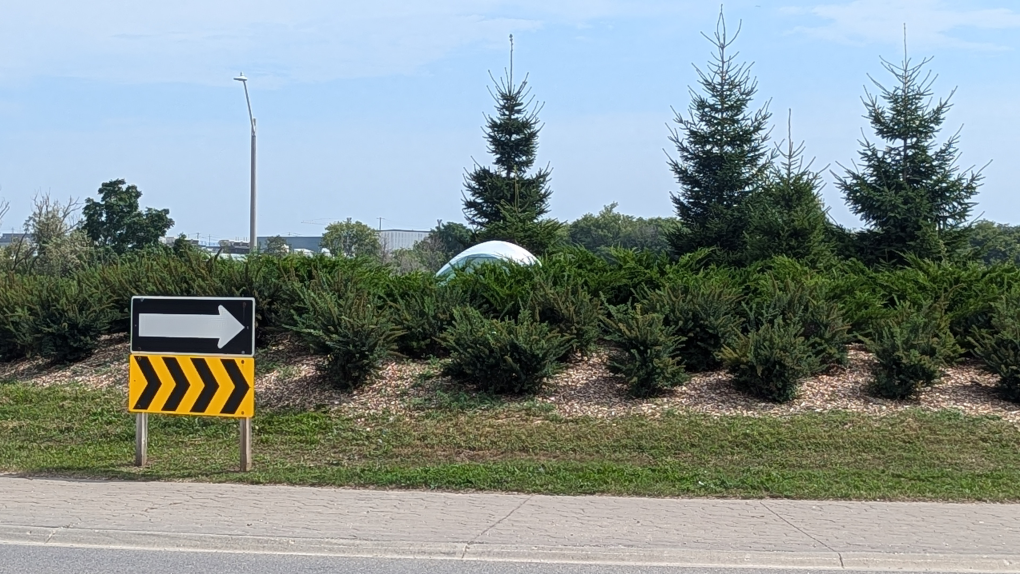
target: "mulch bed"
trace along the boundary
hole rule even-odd
[[[916,408],[932,410],[950,409],[971,415],[993,415],[1020,425],[1020,405],[999,399],[995,391],[995,376],[982,372],[974,362],[949,367],[938,385],[924,390],[914,399],[903,401],[875,398],[867,393],[872,356],[859,347],[851,347],[848,366],[805,381],[796,400],[783,404],[770,403],[736,390],[725,371],[695,374],[685,386],[652,399],[632,399],[626,396],[623,380],[607,371],[608,350],[603,350],[571,362],[535,397],[508,400],[538,404],[564,417],[587,416],[601,418],[638,414],[656,416],[668,410],[719,415],[765,416],[836,410],[880,415]],[[405,414],[419,413],[437,392],[456,391],[456,384],[441,375],[440,363],[397,359],[387,362],[378,377],[365,387],[349,392],[331,387],[318,370],[321,359],[311,355],[291,339],[281,338],[256,355],[256,396],[260,407],[301,409],[324,408],[355,416],[380,413]],[[36,358],[0,364],[0,381],[18,380],[40,385],[79,384],[95,388],[126,388],[128,369],[128,343],[124,335],[107,337],[97,352],[87,360],[69,366],[55,366]]]

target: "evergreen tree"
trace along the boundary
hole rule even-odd
[[[811,171],[811,162],[805,165],[803,159],[804,143],[794,146],[789,118],[786,150],[776,145],[780,163],[771,167],[768,179],[764,186],[747,200],[746,254],[749,262],[761,260],[781,255],[813,264],[821,263],[831,258],[832,251],[827,239],[827,212],[819,192],[823,184],[819,173]]]
[[[756,81],[751,78],[749,65],[735,63],[736,54],[728,52],[740,31],[730,39],[727,34],[724,16],[721,11],[714,36],[710,39],[717,51],[705,72],[697,68],[702,94],[692,89],[688,117],[676,113],[677,128],[672,130],[670,140],[676,147],[679,156],[668,161],[681,189],[671,197],[680,223],[667,236],[674,253],[680,255],[705,247],[715,247],[723,261],[738,261],[743,255],[746,222],[745,201],[766,179],[772,155],[768,147],[768,123],[771,116],[766,106],[752,113],[748,108],[757,91]]]
[[[941,145],[935,141],[950,106],[948,98],[932,105],[933,75],[923,71],[930,58],[913,66],[904,49],[903,63],[897,65],[882,59],[883,67],[894,76],[896,83],[888,88],[872,78],[879,91],[877,96],[866,91],[866,116],[883,146],[864,139],[859,154],[861,165],[845,171],[845,175],[837,178],[837,184],[853,212],[862,218],[869,229],[859,235],[858,252],[866,259],[884,262],[903,263],[909,255],[932,259],[944,259],[966,244],[969,227],[966,222],[974,204],[970,199],[977,193],[981,178],[980,171],[960,171],[957,165],[959,137],[956,133]]]
[[[485,136],[489,153],[493,156],[493,167],[479,166],[465,176],[464,213],[468,223],[479,230],[479,239],[503,239],[521,244],[521,238],[516,235],[523,232],[530,237],[544,237],[548,235],[540,230],[529,230],[531,224],[547,227],[556,223],[538,221],[549,211],[551,192],[548,183],[552,171],[547,167],[528,174],[535,162],[541,125],[538,116],[542,106],[535,104],[526,78],[519,84],[514,84],[511,35],[511,61],[506,77],[497,81],[490,75],[495,85],[496,116],[486,116]],[[546,245],[525,246],[530,249],[537,248],[540,252]]]
[[[567,228],[560,222],[549,218],[537,219],[533,217],[533,212],[520,209],[513,205],[503,204],[500,208],[502,219],[492,223],[487,227],[479,231],[475,236],[478,241],[499,240],[507,241],[523,247],[535,254],[544,254],[552,248],[564,244],[567,240]]]

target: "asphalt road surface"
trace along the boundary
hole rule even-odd
[[[0,572],[132,572],[390,572],[485,573],[545,572],[556,573],[593,572],[756,572],[858,570],[1007,572],[1020,574],[1020,504],[836,501],[691,499],[360,490],[283,486],[54,479],[0,476]]]
[[[266,574],[342,573],[347,574],[650,574],[682,573],[689,574],[807,574],[813,570],[689,568],[632,565],[622,566],[613,565],[443,560],[383,559],[281,554],[244,554],[236,553],[61,547],[55,546],[0,544],[0,574],[199,574],[214,573]],[[847,574],[856,574],[852,571],[838,570]],[[815,572],[835,572],[831,570],[819,570]]]

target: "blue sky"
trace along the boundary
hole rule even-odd
[[[91,198],[103,181],[122,177],[141,188],[143,206],[170,208],[176,233],[238,239],[247,236],[249,136],[243,90],[231,77],[246,73],[259,129],[259,235],[317,235],[328,222],[349,217],[386,228],[429,229],[439,220],[460,222],[463,173],[475,161],[488,164],[481,128],[484,113],[492,111],[488,73],[500,74],[507,63],[508,34],[515,34],[515,74],[529,73],[534,95],[545,104],[538,162],[553,167],[552,217],[568,221],[615,201],[621,212],[644,216],[671,215],[670,192],[677,189],[666,163],[671,107],[685,111],[696,76],[692,63],[704,67],[712,50],[700,33],[712,31],[720,5],[706,2],[586,0],[505,2],[494,0],[377,0],[372,2],[191,0],[155,3],[0,0],[0,196],[12,204],[2,230],[20,229],[36,192],[60,198]],[[886,80],[878,57],[902,58],[902,27],[906,23],[911,56],[931,56],[937,97],[956,91],[943,136],[961,129],[962,168],[989,162],[974,216],[1019,224],[1020,133],[1020,5],[1014,1],[865,0],[816,2],[728,1],[724,9],[731,28],[743,24],[736,46],[758,79],[760,105],[770,100],[777,141],[784,138],[787,110],[792,108],[794,140],[803,140],[816,168],[851,164],[866,126],[861,101],[869,75]],[[857,227],[826,170],[824,196],[836,221]]]

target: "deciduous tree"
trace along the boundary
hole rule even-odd
[[[285,239],[278,235],[268,238],[265,251],[267,255],[279,256],[286,255],[289,251],[289,247]]]
[[[614,247],[629,249],[648,249],[654,251],[663,251],[668,248],[665,238],[665,231],[671,222],[664,218],[644,218],[623,214],[616,211],[617,202],[606,206],[597,214],[588,213],[568,225],[569,242],[585,247],[594,252]]]
[[[382,247],[377,232],[364,223],[347,218],[345,222],[335,222],[326,226],[324,234],[320,243],[321,247],[327,248],[332,255],[339,257],[380,257],[382,253]]]
[[[120,255],[134,249],[155,246],[175,222],[169,217],[169,210],[146,208],[144,212],[140,211],[139,202],[142,192],[134,185],[126,185],[126,180],[118,179],[103,183],[98,191],[100,201],[87,197],[83,210],[84,222],[82,229],[91,241],[101,247],[105,247]]]

